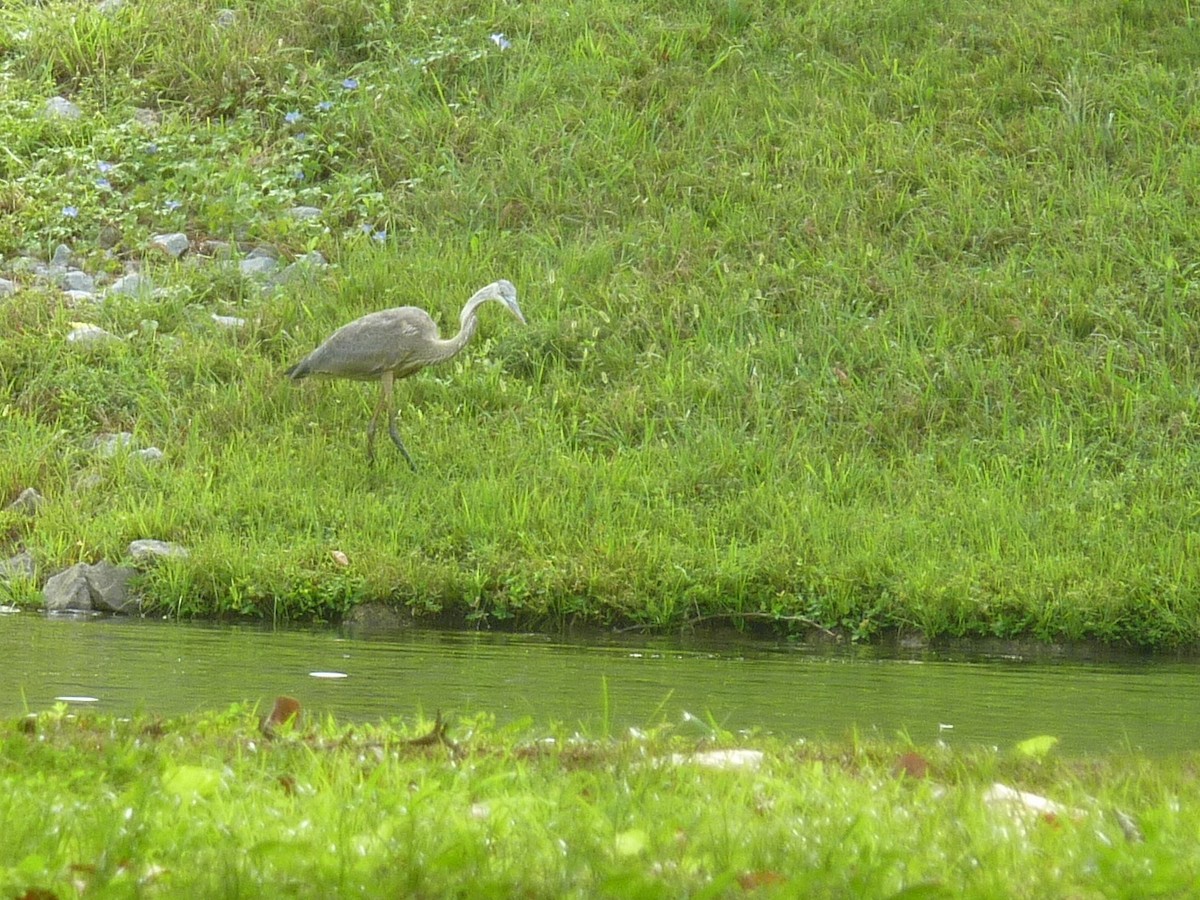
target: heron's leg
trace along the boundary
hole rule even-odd
[[[367,459],[370,464],[374,464],[374,443],[376,430],[379,417],[385,408],[390,405],[390,400],[393,376],[391,372],[385,372],[381,378],[381,391],[379,399],[367,427]]]
[[[401,452],[413,471],[417,472],[417,468],[399,435],[396,420],[396,413],[393,398],[391,373],[388,373],[387,388],[388,425],[390,437]]]

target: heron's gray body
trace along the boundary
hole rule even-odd
[[[393,380],[410,376],[424,367],[450,359],[466,345],[477,328],[476,310],[484,301],[493,300],[503,303],[520,322],[525,322],[517,301],[516,290],[510,282],[502,280],[485,287],[470,298],[462,310],[458,335],[448,339],[441,339],[436,323],[424,310],[409,305],[367,314],[343,326],[285,374],[295,380],[310,377],[325,377],[367,381],[379,379],[382,394],[368,426],[368,458],[373,459],[374,436],[379,416],[386,406],[390,435],[411,466],[416,468],[398,435],[392,398]]]

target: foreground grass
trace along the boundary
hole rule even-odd
[[[168,293],[76,309],[30,277],[0,307],[0,500],[34,485],[48,500],[35,519],[0,513],[8,550],[30,549],[44,575],[76,560],[119,559],[131,539],[152,537],[186,544],[192,556],[148,573],[142,586],[151,607],[176,614],[334,618],[366,599],[476,621],[681,623],[700,617],[789,617],[866,638],[886,629],[1174,644],[1200,639],[1197,361],[1195,183],[1200,166],[1194,75],[1200,32],[1185,2],[943,2],[715,3],[553,2],[514,6],[459,2],[431,12],[384,3],[271,0],[237,8],[237,28],[218,26],[218,2],[151,0],[103,12],[92,3],[8,3],[0,13],[0,255],[48,254],[64,240],[98,272],[137,260]],[[340,323],[369,310],[411,302],[428,307],[448,331],[468,293],[499,276],[517,283],[530,327],[484,312],[480,338],[459,362],[402,386],[401,429],[423,470],[412,476],[398,457],[364,467],[361,432],[374,397],[353,383],[292,387],[279,374]],[[335,265],[318,277],[263,294],[227,268],[145,256],[151,234],[177,230],[322,251]],[[158,469],[94,456],[94,435],[124,429],[167,453]],[[73,352],[62,340],[72,321],[94,322],[128,339],[95,355]],[[73,124],[45,120],[43,102],[67,92],[85,111]],[[115,258],[95,245],[102,226],[119,229]],[[247,318],[237,333],[214,327],[211,312]],[[314,222],[286,215],[299,202],[323,209]],[[35,603],[31,585],[0,588]]]
[[[717,738],[703,748],[663,731],[615,739],[523,734],[478,723],[451,728],[452,744],[422,743],[401,723],[347,727],[328,721],[263,735],[251,710],[236,707],[225,713],[164,721],[73,717],[59,710],[4,725],[0,756],[0,886],[6,894],[138,896],[586,896],[655,897],[755,895],[889,897],[1136,897],[1192,895],[1200,875],[1194,839],[1200,822],[1195,760],[1111,756],[1080,761],[880,744],[785,744],[769,738]],[[983,799],[996,780],[1065,804],[1058,813],[1038,813]],[[734,747],[762,752],[759,767],[712,769],[698,763],[695,753]]]

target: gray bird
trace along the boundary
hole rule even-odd
[[[381,395],[367,428],[367,458],[374,462],[374,441],[379,415],[387,408],[389,435],[415,472],[417,468],[398,434],[393,397],[393,384],[396,379],[408,377],[426,366],[450,359],[462,350],[477,329],[477,307],[489,300],[501,302],[524,325],[525,319],[519,307],[515,287],[508,280],[500,280],[481,289],[468,300],[460,314],[460,331],[451,339],[441,339],[436,324],[426,311],[416,307],[406,306],[370,313],[343,326],[285,374],[294,380],[312,376],[368,381],[379,379]]]

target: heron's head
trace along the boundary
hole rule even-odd
[[[527,323],[519,307],[516,289],[510,281],[502,279],[489,286],[489,299],[494,299],[504,304],[507,308],[522,324]]]

